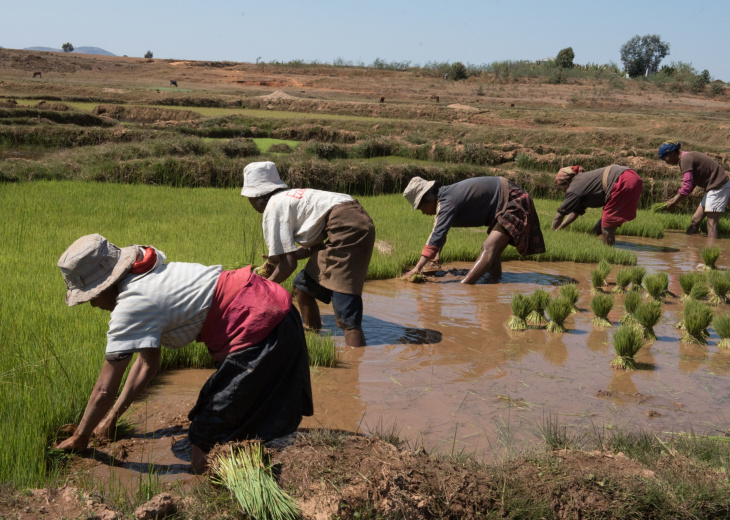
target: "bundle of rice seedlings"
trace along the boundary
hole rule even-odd
[[[709,301],[714,304],[727,303],[727,294],[730,289],[730,281],[723,272],[715,270],[709,272],[707,278],[711,291]]]
[[[579,296],[579,290],[576,284],[567,284],[561,286],[559,292],[559,297],[566,299],[570,303],[571,307],[571,313],[577,312],[576,304],[578,300]]]
[[[705,298],[710,294],[710,290],[708,285],[704,281],[700,281],[695,284],[692,288],[690,292],[690,299],[697,301],[701,300]]]
[[[721,315],[713,317],[713,324],[716,331],[721,338],[718,344],[718,348],[730,348],[730,315]]]
[[[276,267],[276,264],[274,264],[267,259],[262,265],[255,268],[254,272],[260,276],[265,278],[269,278],[273,273]]]
[[[632,278],[632,269],[628,268],[622,268],[617,272],[616,277],[616,285],[613,289],[613,292],[620,293],[626,292],[627,288],[631,282]]]
[[[651,211],[655,213],[668,211],[666,206],[668,206],[666,202],[660,202],[658,203],[653,203],[651,207]]]
[[[566,332],[567,329],[564,327],[564,323],[568,316],[573,312],[574,304],[569,300],[562,296],[550,301],[547,306],[547,312],[551,320],[547,325],[546,329],[550,332]]]
[[[613,296],[609,294],[596,294],[592,299],[590,304],[595,316],[593,320],[593,325],[610,327],[612,324],[608,319],[608,315],[614,305]]]
[[[599,263],[598,264],[597,269],[602,275],[604,279],[608,278],[609,275],[611,270],[611,264],[606,261],[605,259],[601,259]]]
[[[410,283],[414,283],[418,284],[425,283],[426,280],[424,276],[420,273],[415,273],[409,277],[408,280]]]
[[[321,335],[315,331],[306,331],[305,334],[309,359],[309,365],[313,367],[335,367],[339,361],[339,355],[334,341],[329,334]]]
[[[631,325],[637,323],[635,316],[636,310],[641,303],[642,298],[640,293],[633,291],[631,291],[626,294],[626,297],[624,303],[625,314],[619,319],[621,324]]]
[[[647,275],[643,277],[643,285],[649,295],[655,300],[659,301],[663,295],[667,294],[669,283],[668,274],[660,272]]]
[[[214,461],[212,467],[215,476],[211,479],[216,483],[226,487],[238,502],[242,509],[249,517],[259,519],[286,520],[300,518],[301,512],[292,497],[280,489],[272,473],[271,463],[264,461],[263,450],[260,443],[253,443],[240,448],[234,449],[230,447],[230,455],[220,455]]]
[[[636,320],[641,327],[641,331],[644,338],[654,340],[658,339],[654,332],[653,328],[658,322],[661,317],[662,311],[662,304],[658,301],[650,301],[639,304],[634,314]]]
[[[681,301],[685,301],[686,299],[690,298],[690,294],[693,288],[696,284],[702,280],[700,273],[695,272],[681,273],[679,277],[679,282],[682,289],[683,293],[680,299]]]
[[[520,293],[516,293],[513,297],[511,302],[512,314],[506,323],[507,327],[512,330],[525,330],[527,327],[526,319],[532,310],[533,306],[531,299]]]
[[[617,356],[611,363],[611,367],[626,370],[633,370],[637,368],[634,357],[643,345],[644,340],[640,331],[630,326],[622,325],[615,332],[613,338],[613,345]]]
[[[642,290],[642,282],[644,277],[646,273],[646,269],[642,267],[637,266],[632,269],[632,274],[631,281],[633,290]]]
[[[705,345],[708,335],[706,328],[712,323],[713,314],[712,309],[708,306],[699,302],[690,299],[685,303],[684,312],[684,326],[685,332],[682,337],[682,341],[689,343],[693,343]]]
[[[709,246],[711,247],[706,247],[701,250],[701,256],[705,265],[705,269],[709,270],[716,269],[716,262],[719,257],[720,253],[720,246]]]
[[[602,292],[602,288],[605,284],[605,278],[600,270],[596,269],[597,270],[591,271],[591,282],[592,286],[591,293],[595,294],[599,292]]]
[[[549,293],[543,289],[536,289],[530,297],[532,302],[532,310],[526,320],[528,324],[537,325],[542,325],[546,323],[547,319],[545,316],[545,310],[551,299],[551,297]]]

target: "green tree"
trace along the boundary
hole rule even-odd
[[[660,35],[646,35],[642,36],[636,35],[625,43],[620,50],[621,60],[624,65],[625,71],[632,77],[647,75],[657,72],[661,60],[669,54],[670,45],[660,39]]]
[[[63,51],[68,53],[69,52],[73,52],[74,50],[74,46],[69,42],[67,42],[62,45],[62,47]]]
[[[144,56],[144,58],[149,59],[153,58],[153,54],[152,51],[148,50]]]
[[[468,74],[466,66],[460,62],[454,62],[451,66],[449,76],[455,81],[468,78]]]
[[[561,68],[572,68],[574,65],[573,61],[575,56],[572,47],[568,47],[561,50],[559,52],[556,59],[556,65]]]

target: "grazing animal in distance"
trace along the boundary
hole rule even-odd
[[[39,71],[33,73],[33,78],[34,78],[38,77],[42,79],[42,73]]]
[[[170,85],[173,86],[178,87],[177,81],[175,80],[170,80]]]
[[[430,98],[431,100],[435,100],[437,104],[438,103],[440,102],[440,99],[438,95],[434,94],[432,94]]]
[[[382,103],[386,102],[385,101],[385,98],[384,97],[380,97],[380,98],[379,102]]]

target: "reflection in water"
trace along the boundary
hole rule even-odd
[[[508,271],[504,271],[501,277],[494,278],[487,274],[478,280],[475,285],[506,284],[532,284],[544,286],[557,286],[576,283],[578,281],[569,276],[555,273],[545,273],[537,271],[518,272]],[[462,269],[455,268],[451,269],[438,271],[431,275],[439,279],[441,283],[457,282],[465,277],[470,269]],[[506,266],[510,264],[503,264]]]
[[[365,315],[363,318],[363,327],[366,332],[366,338],[368,345],[391,344],[403,344],[426,345],[439,343],[442,339],[442,335],[439,331],[428,329],[409,327],[405,327],[401,325],[379,319],[373,316]],[[333,315],[329,316],[325,315],[322,318],[322,323],[325,330],[333,336],[342,336],[343,332],[337,326]]]
[[[615,247],[619,249],[623,249],[631,251],[637,251],[653,253],[675,253],[680,251],[680,249],[673,247],[659,245],[630,242],[617,240],[615,243]]]

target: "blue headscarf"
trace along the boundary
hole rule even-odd
[[[662,159],[667,155],[672,152],[680,150],[682,144],[678,141],[666,141],[660,145],[658,152],[659,158]]]

